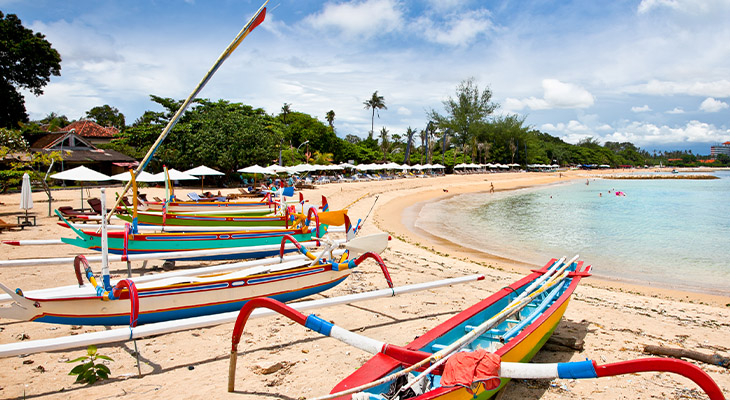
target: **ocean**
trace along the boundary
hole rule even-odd
[[[593,178],[565,183],[505,192],[464,194],[424,204],[414,222],[415,226],[431,234],[473,249],[500,256],[541,265],[553,257],[580,255],[581,259],[594,266],[593,273],[598,277],[658,287],[730,296],[730,171],[714,172],[721,179],[707,180],[672,179],[668,180],[618,180]],[[622,192],[624,196],[616,196],[616,191]]]

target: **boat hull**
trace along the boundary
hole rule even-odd
[[[138,212],[137,217],[138,224],[144,225],[165,226],[201,226],[232,227],[279,226],[284,227],[287,221],[285,216],[222,215],[212,215],[178,214],[168,213],[163,224],[163,218],[161,214],[152,213]],[[119,215],[119,218],[131,223],[133,218],[129,215]]]
[[[239,310],[248,300],[258,297],[271,297],[284,302],[302,298],[332,288],[340,283],[349,276],[351,270],[346,268],[340,271],[333,270],[330,265],[315,265],[272,273],[217,280],[208,279],[204,282],[192,283],[183,283],[159,287],[138,287],[139,310],[138,325],[220,313]],[[130,303],[127,292],[123,292],[121,300],[103,301],[101,297],[94,294],[56,299],[43,299],[27,298],[35,304],[30,311],[36,314],[19,319],[50,323],[80,325],[128,325],[130,321]],[[90,286],[89,291],[94,292]]]
[[[498,340],[500,333],[508,332],[510,322],[504,322],[481,336],[469,346],[472,350],[481,347],[500,355],[503,361],[516,362],[529,362],[550,337],[564,314],[570,299],[582,276],[587,276],[587,271],[572,274],[563,286],[556,288],[556,292],[551,292],[551,297],[546,297],[537,309],[541,310],[538,316],[528,308],[521,317],[532,321],[502,345]],[[468,331],[470,326],[476,326],[495,315],[532,282],[541,276],[555,260],[551,260],[545,267],[518,281],[455,316],[424,334],[406,346],[407,349],[433,353],[439,349],[435,346],[444,346],[454,342]],[[401,362],[380,352],[334,388],[332,394],[378,380],[403,368]],[[485,390],[481,384],[475,392],[462,387],[438,387],[414,398],[419,400],[434,399],[488,399],[495,395],[510,379],[501,379],[499,387],[492,390]],[[371,393],[383,393],[388,391],[390,383],[366,390]],[[580,270],[582,263],[578,263],[575,270]]]
[[[139,254],[172,252],[196,250],[204,250],[273,245],[281,244],[282,236],[289,234],[297,241],[302,242],[310,241],[316,236],[314,230],[305,232],[301,229],[276,229],[278,230],[187,233],[170,233],[130,234],[125,246],[124,234],[120,232],[112,232],[108,234],[108,248],[110,254]],[[260,250],[245,251],[240,253],[186,258],[177,258],[177,260],[223,260],[266,257],[280,254],[278,249]],[[78,238],[61,238],[61,242],[97,251],[102,250],[101,235],[95,232],[77,232]],[[319,227],[322,234],[326,232],[327,227],[323,225]]]

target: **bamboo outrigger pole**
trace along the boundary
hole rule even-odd
[[[148,164],[154,154],[169,133],[192,101],[199,93],[222,64],[238,46],[249,33],[264,21],[266,12],[266,5],[269,1],[266,0],[263,4],[218,58],[215,63],[180,107],[164,129],[156,141],[151,147],[146,155],[138,167],[133,173],[135,177],[141,173]],[[107,217],[109,222],[117,207],[121,204],[122,198],[128,191],[132,184],[131,180],[126,184],[122,193],[118,198],[116,203]]]

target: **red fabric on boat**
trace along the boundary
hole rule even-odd
[[[477,349],[476,351],[470,352],[459,352],[450,357],[445,364],[441,380],[441,385],[446,386],[461,385],[469,387],[475,382],[483,382],[486,390],[496,389],[500,384],[500,380],[498,376],[501,360],[500,356],[482,349]]]

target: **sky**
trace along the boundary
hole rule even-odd
[[[425,128],[429,109],[444,114],[443,101],[454,96],[459,83],[472,77],[480,89],[490,88],[499,115],[516,114],[526,117],[525,124],[574,144],[588,136],[600,141],[629,141],[650,152],[664,150],[689,150],[697,154],[709,154],[711,145],[730,140],[730,0],[615,0],[609,1],[551,0],[338,0],[334,1],[270,0],[265,22],[253,31],[215,74],[198,97],[249,104],[277,115],[286,102],[292,110],[308,113],[324,121],[327,111],[335,110],[335,130],[340,137],[350,134],[366,137],[371,125],[371,113],[363,105],[376,90],[388,106],[375,117],[375,132],[384,127],[391,133],[403,136],[408,126],[419,130]],[[49,0],[0,0],[0,12],[18,15],[25,27],[44,34],[62,56],[61,76],[52,78],[39,98],[25,91],[26,107],[31,119],[40,119],[53,112],[78,120],[92,107],[107,104],[122,111],[129,125],[147,110],[162,110],[149,99],[151,95],[184,100],[264,0],[53,1]]]

